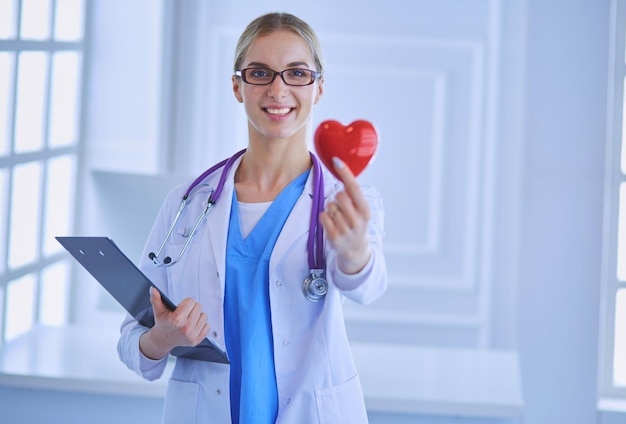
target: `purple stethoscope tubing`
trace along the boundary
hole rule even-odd
[[[197,229],[204,219],[211,207],[215,204],[222,192],[229,170],[237,159],[246,152],[246,148],[237,152],[233,156],[218,163],[205,171],[192,182],[184,193],[181,204],[171,225],[165,237],[156,252],[150,252],[148,256],[155,266],[172,266],[181,259]],[[317,301],[325,295],[327,290],[327,283],[323,277],[324,269],[323,234],[323,228],[319,223],[319,215],[322,211],[324,206],[324,188],[322,170],[320,163],[314,154],[309,151],[313,166],[313,192],[309,231],[307,243],[308,259],[309,268],[311,273],[305,280],[303,287],[303,291],[306,298],[312,301]],[[189,197],[193,191],[202,181],[223,166],[221,175],[215,190],[210,193],[207,204],[202,213],[194,225],[177,257],[173,260],[168,256],[160,262],[158,258],[176,226],[188,202]]]
[[[223,161],[215,165],[204,172],[190,184],[183,196],[181,204],[171,225],[165,237],[156,252],[150,252],[148,256],[155,266],[171,266],[177,263],[182,257],[196,232],[197,229],[204,219],[208,212],[215,203],[222,191],[225,181],[228,172],[235,160],[245,152],[245,149],[238,152],[230,158]],[[177,257],[173,260],[168,256],[161,261],[158,258],[176,226],[188,202],[188,198],[195,187],[197,187],[206,177],[214,172],[223,166],[224,168],[217,186],[215,190],[211,192],[205,208],[193,227]]]

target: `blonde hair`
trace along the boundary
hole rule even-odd
[[[239,38],[235,51],[234,71],[240,70],[242,65],[243,60],[254,40],[261,36],[267,35],[273,32],[284,29],[292,31],[301,37],[309,46],[317,68],[317,72],[323,73],[323,59],[320,42],[312,28],[305,22],[299,18],[291,14],[285,13],[268,13],[253,20],[246,28]]]

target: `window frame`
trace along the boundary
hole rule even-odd
[[[626,281],[619,281],[617,273],[620,189],[621,184],[626,184],[626,175],[621,168],[621,149],[626,142],[623,138],[626,133],[624,114],[626,67],[626,0],[611,0],[611,21],[609,47],[609,68],[607,94],[607,121],[603,237],[600,325],[598,402],[600,409],[606,409],[609,405],[613,405],[608,409],[616,409],[615,405],[619,404],[618,409],[626,411],[626,387],[617,386],[614,382],[614,365],[616,314],[616,302],[618,290],[626,289]]]

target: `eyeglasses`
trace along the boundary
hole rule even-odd
[[[286,85],[295,86],[304,86],[313,84],[317,78],[321,76],[321,73],[307,69],[297,68],[292,68],[286,69],[280,72],[267,68],[257,67],[253,67],[235,71],[235,76],[240,76],[245,83],[256,85],[268,85],[272,83],[277,75],[280,75]]]

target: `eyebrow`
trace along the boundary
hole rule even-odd
[[[308,63],[301,61],[297,61],[299,62],[292,62],[288,64],[287,65],[285,69],[302,66],[309,67]],[[252,62],[247,65],[247,67],[257,67],[270,68],[270,66],[264,63],[260,62]]]

